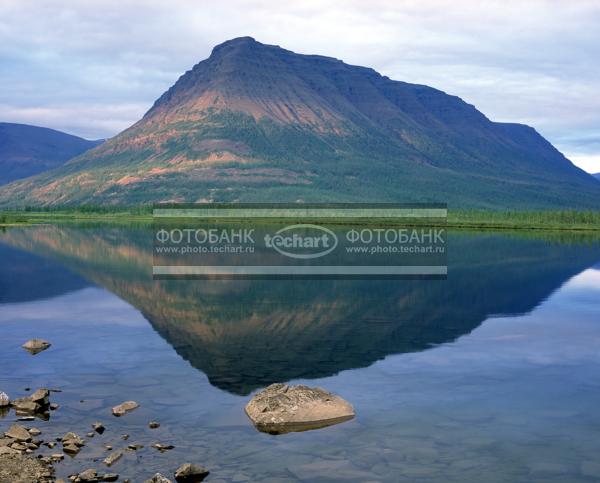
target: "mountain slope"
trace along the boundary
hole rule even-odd
[[[600,180],[600,173],[597,173],[593,175],[596,179]]]
[[[108,142],[53,171],[0,189],[0,205],[83,203],[132,204],[161,201],[437,201],[460,207],[503,208],[600,207],[600,185],[588,174],[578,169],[533,129],[525,125],[494,123],[461,99],[429,87],[390,80],[371,69],[348,65],[336,59],[313,55],[301,55],[245,37],[219,44],[208,58],[183,75],[136,124]]]
[[[46,128],[27,125],[0,122],[0,184],[8,183],[14,180],[31,176],[60,166],[70,159],[98,145],[101,141],[90,141],[58,131]]]

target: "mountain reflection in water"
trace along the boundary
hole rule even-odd
[[[552,239],[518,237],[505,234],[450,234],[448,244],[448,280],[237,280],[200,281],[194,280],[152,280],[152,231],[146,227],[60,227],[44,226],[9,230],[0,235],[2,251],[23,257],[25,251],[47,261],[21,265],[24,269],[11,272],[11,283],[20,284],[33,280],[46,280],[50,269],[53,282],[51,289],[30,291],[31,300],[73,290],[90,282],[106,288],[138,309],[156,330],[181,356],[207,375],[213,385],[231,393],[243,395],[274,382],[325,377],[343,370],[367,366],[388,355],[423,350],[434,345],[450,342],[470,332],[491,315],[528,313],[572,276],[600,261],[600,245],[597,241],[570,239],[565,243]]]

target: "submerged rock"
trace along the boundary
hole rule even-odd
[[[33,355],[37,354],[49,348],[51,345],[49,342],[42,339],[31,339],[21,346],[28,351]]]
[[[112,453],[103,460],[103,463],[107,466],[111,466],[123,456],[123,453],[120,451],[114,451],[116,452]]]
[[[258,430],[274,434],[280,434],[289,432],[316,429],[336,424],[352,419],[355,415],[353,406],[340,397],[319,388],[312,388],[303,385],[291,386],[284,384],[273,384],[254,396],[246,406],[245,411]]]
[[[72,455],[72,456],[77,454],[80,452],[81,448],[73,444],[68,443],[70,444],[65,444],[63,447],[63,452],[66,454]]]
[[[125,402],[112,408],[112,414],[118,417],[125,415],[128,412],[132,411],[138,408],[139,406],[138,402],[132,401],[127,401]]]
[[[170,444],[153,443],[152,447],[160,451],[161,452],[165,452],[165,451],[174,449],[174,446]]]
[[[75,480],[77,482],[85,482],[94,483],[99,481],[100,479],[98,476],[97,471],[93,469],[88,469],[78,474]]]
[[[159,473],[156,473],[152,478],[145,481],[144,483],[172,483],[171,480],[170,480]]]
[[[178,483],[194,483],[203,481],[209,474],[209,471],[205,468],[201,466],[188,463],[185,463],[178,468],[175,473],[175,478]]]

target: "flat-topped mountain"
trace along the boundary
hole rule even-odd
[[[100,144],[103,141],[91,141],[51,129],[29,125],[0,122],[0,185],[19,179],[28,177],[60,166],[70,159]]]
[[[364,201],[448,202],[451,207],[512,208],[600,207],[600,186],[593,177],[576,167],[530,126],[492,122],[476,109],[459,98],[429,87],[391,80],[369,68],[353,66],[336,59],[315,55],[301,55],[245,37],[226,42],[214,48],[209,58],[197,64],[160,97],[142,119],[116,137],[51,172],[9,185],[0,190],[0,206],[33,204],[52,205],[85,203],[104,204],[133,204],[166,201]]]

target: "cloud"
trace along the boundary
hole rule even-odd
[[[48,118],[58,128],[65,126],[65,112],[71,110],[78,115],[67,123],[71,131],[93,137],[106,137],[138,119],[141,113],[186,70],[209,55],[213,45],[243,34],[302,53],[316,53],[337,57],[354,64],[370,66],[392,78],[434,86],[474,104],[491,119],[530,123],[565,153],[597,160],[600,150],[596,144],[576,141],[600,133],[600,62],[600,4],[594,0],[567,2],[557,0],[491,1],[405,0],[346,0],[286,2],[271,0],[232,0],[225,2],[190,0],[85,0],[2,0],[0,8],[0,105],[6,106],[0,112],[3,120],[11,113],[24,122],[41,123]],[[58,112],[38,120],[34,108]]]

